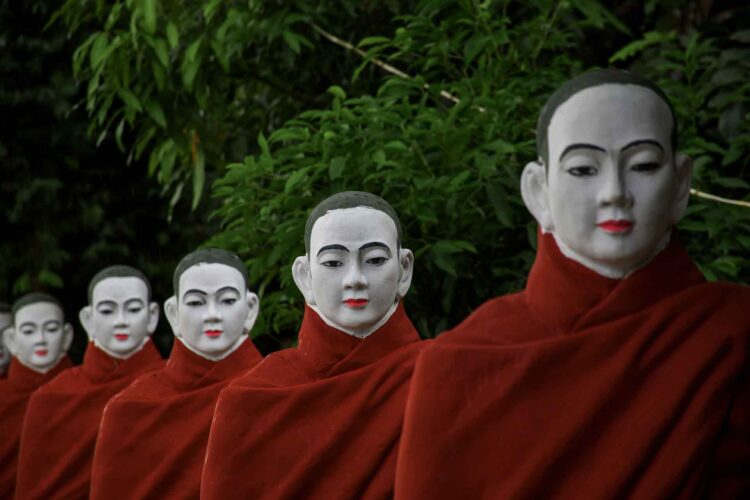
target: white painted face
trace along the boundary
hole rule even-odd
[[[398,248],[397,231],[394,221],[384,212],[366,207],[356,207],[330,211],[316,221],[311,231],[309,256],[298,257],[293,267],[293,275],[308,304],[314,307],[328,324],[355,336],[364,337],[382,325],[394,310],[399,300],[407,293],[411,280],[413,265],[413,256],[410,250]]]
[[[158,303],[148,303],[148,289],[144,281],[136,277],[111,277],[98,282],[93,289],[92,304],[83,308],[80,315],[81,322],[91,339],[100,348],[109,354],[119,358],[127,358],[139,350],[143,346],[149,335],[153,333],[157,325],[159,317]]]
[[[551,231],[564,254],[605,276],[621,278],[651,260],[667,243],[671,229],[684,214],[689,195],[691,164],[689,157],[679,154],[673,156],[671,143],[672,119],[668,106],[651,90],[636,85],[606,84],[586,89],[574,95],[555,111],[548,128],[549,164],[545,177],[543,166],[536,163],[527,165],[522,182],[523,199],[546,233]]]
[[[5,343],[3,339],[1,334],[7,327],[11,325],[12,321],[12,317],[10,313],[0,313],[0,374],[2,374],[6,371],[11,359],[10,351],[6,348]]]
[[[257,295],[248,291],[241,273],[232,267],[217,263],[201,263],[186,270],[179,278],[179,298],[171,297],[165,305],[165,312],[174,332],[191,350],[208,359],[216,360],[221,359],[230,353],[245,339],[241,337],[251,330],[259,311]]]
[[[72,341],[73,333],[71,325],[64,322],[63,312],[58,305],[48,302],[38,302],[21,307],[15,314],[14,328],[5,331],[6,345],[22,365],[39,372],[45,372],[54,367],[65,354]]]

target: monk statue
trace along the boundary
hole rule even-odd
[[[201,488],[201,498],[215,499],[232,497],[261,499],[292,498],[387,498],[393,495],[395,466],[408,386],[416,357],[423,344],[405,312],[402,300],[410,288],[414,263],[413,253],[403,246],[400,222],[394,209],[384,199],[366,192],[342,192],[327,198],[311,211],[305,230],[305,255],[297,257],[292,266],[292,275],[306,302],[298,346],[271,354],[253,370],[233,382],[219,397],[210,436]],[[237,475],[236,470],[253,471]]]
[[[150,281],[142,272],[132,267],[117,264],[103,269],[91,279],[88,289],[88,304],[81,310],[79,318],[90,339],[82,365],[66,370],[36,391],[30,399],[25,418],[20,447],[15,499],[67,498],[88,498],[95,443],[103,410],[109,400],[141,375],[163,367],[163,361],[149,338],[156,328],[159,318],[159,305],[152,301]]]
[[[13,303],[11,313],[12,326],[3,329],[3,340],[12,357],[6,380],[0,381],[0,462],[0,498],[12,498],[15,487],[19,446],[24,418],[29,400],[34,391],[72,365],[71,360],[66,355],[73,338],[73,328],[65,319],[62,304],[54,297],[45,293],[35,292],[24,295]]]
[[[12,325],[11,306],[4,302],[0,302],[0,380],[4,379],[7,374],[7,371],[12,357],[3,340],[3,331]]]
[[[565,83],[550,96],[539,118],[537,132],[538,160],[525,166],[520,186],[525,204],[539,224],[537,254],[523,292],[489,300],[420,355],[412,382],[397,473],[396,498],[703,498],[750,498],[750,394],[748,390],[748,348],[750,337],[750,288],[738,285],[707,282],[685,250],[675,227],[685,213],[690,191],[691,159],[677,150],[678,124],[669,98],[654,83],[627,71],[606,69],[587,72]]]
[[[258,296],[249,290],[246,266],[235,254],[219,249],[199,249],[183,258],[177,266],[173,276],[174,295],[165,302],[164,311],[176,339],[166,367],[143,375],[109,401],[104,410],[97,439],[92,469],[90,499],[170,498],[197,498],[200,490],[200,479],[214,406],[220,391],[234,378],[256,365],[262,357],[248,337],[259,312]],[[101,339],[101,344],[114,353],[122,352],[120,342],[128,342],[135,349],[143,339],[119,339],[115,336],[113,340]]]

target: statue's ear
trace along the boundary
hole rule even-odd
[[[63,329],[63,348],[62,352],[67,352],[69,349],[72,343],[74,335],[73,326],[69,323],[65,323]]]
[[[87,305],[80,310],[79,314],[79,318],[80,322],[84,329],[90,341],[94,341],[93,311],[92,305]]]
[[[521,178],[521,191],[522,197],[527,208],[538,222],[543,232],[553,231],[554,227],[552,220],[547,193],[547,178],[544,164],[537,162],[529,162],[524,169]]]
[[[181,336],[179,328],[178,306],[176,297],[174,295],[165,301],[164,306],[165,315],[172,329],[173,333],[177,338]]]
[[[413,275],[414,256],[411,250],[407,249],[399,249],[399,258],[400,272],[398,288],[398,298],[403,298],[407,293],[410,287]]]
[[[147,326],[147,331],[149,335],[153,334],[158,324],[160,314],[159,310],[159,306],[157,302],[151,302],[148,307],[149,311],[149,320]]]
[[[259,314],[259,300],[257,295],[253,292],[247,291],[246,294],[246,299],[249,310],[248,315],[245,321],[244,326],[245,333],[249,333],[254,325],[256,321]]]
[[[676,190],[672,210],[672,225],[676,225],[681,220],[685,213],[689,201],[692,175],[692,158],[687,155],[678,152],[675,156]]]
[[[316,305],[312,287],[312,282],[309,259],[307,255],[296,257],[292,267],[292,275],[295,283],[309,305]]]
[[[16,332],[14,326],[7,327],[2,333],[3,335],[3,341],[6,347],[13,356],[16,356],[16,351],[15,338]]]

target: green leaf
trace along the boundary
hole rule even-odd
[[[359,48],[363,47],[376,44],[380,44],[389,42],[390,40],[389,38],[382,36],[372,36],[362,39],[357,45]]]
[[[118,96],[123,100],[127,107],[131,108],[137,112],[141,112],[142,108],[141,104],[138,99],[133,93],[126,89],[118,89],[117,92]]]
[[[640,53],[650,46],[660,44],[671,40],[675,38],[675,32],[669,32],[665,33],[661,32],[654,32],[652,31],[645,34],[642,39],[630,43],[619,50],[609,58],[609,62],[612,63],[619,61],[623,61]]]
[[[346,93],[343,88],[337,85],[333,85],[333,86],[328,87],[327,92],[337,97],[342,101],[346,99]]]
[[[189,45],[185,52],[185,60],[191,62],[195,61],[202,42],[202,38],[200,38],[195,41]]]
[[[171,49],[175,49],[179,43],[179,33],[177,27],[172,21],[168,21],[166,28],[166,33],[168,42]]]
[[[296,54],[300,54],[300,43],[298,35],[290,31],[286,30],[282,32],[282,37],[290,48]]]
[[[109,45],[107,35],[104,33],[99,33],[94,40],[91,46],[91,49],[89,53],[90,62],[90,66],[92,70],[96,71],[101,63],[106,58]]]
[[[512,210],[507,200],[507,195],[502,187],[493,183],[488,183],[486,186],[486,190],[488,198],[494,210],[496,217],[501,223],[503,225],[510,228],[514,226],[512,218]]]
[[[169,52],[165,40],[161,38],[158,38],[154,40],[152,47],[159,61],[165,68],[169,68]]]
[[[201,62],[197,60],[190,60],[186,59],[183,63],[181,70],[182,75],[182,79],[184,87],[188,90],[192,90],[195,79],[197,75],[198,70],[201,64]]]
[[[192,210],[196,209],[201,199],[205,180],[205,154],[202,147],[198,146],[194,159],[193,180],[193,187]]]
[[[342,174],[344,171],[346,164],[346,157],[337,157],[330,160],[329,171],[329,175],[331,180],[335,180],[341,178]]]
[[[284,190],[284,194],[289,194],[306,175],[310,167],[306,167],[297,170],[292,173],[288,178],[285,184]]]
[[[141,5],[144,21],[144,27],[145,31],[149,34],[153,34],[156,30],[156,19],[157,15],[156,10],[156,0],[141,0]]]
[[[48,285],[52,287],[59,288],[63,288],[64,283],[61,277],[57,274],[48,269],[44,269],[39,272],[38,277],[38,281],[43,284]]]
[[[148,99],[148,100],[144,102],[144,107],[149,116],[160,126],[165,129],[167,125],[166,118],[164,112],[160,104],[156,101],[152,99]]]

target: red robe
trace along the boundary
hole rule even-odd
[[[516,499],[645,498],[691,498],[707,490],[720,498],[733,498],[748,487],[750,476],[750,423],[746,391],[750,329],[750,288],[722,283],[707,283],[677,240],[646,266],[623,280],[607,279],[561,255],[551,235],[540,237],[538,254],[524,292],[490,300],[420,356],[412,383],[396,480],[396,498],[512,498]]]
[[[401,305],[384,326],[362,340],[326,325],[315,312],[307,307],[299,335],[299,347],[271,354],[254,370],[232,383],[220,396],[212,426],[201,488],[201,498],[212,499],[237,498],[269,499],[290,498],[351,499],[382,498],[392,496],[396,457],[409,381],[417,354],[423,344]]]
[[[86,350],[83,365],[66,370],[53,380],[36,391],[31,398],[26,412],[21,440],[15,495],[15,499],[84,498],[88,496],[94,447],[103,410],[109,399],[126,387],[140,375],[163,367],[164,363],[152,342],[148,342],[141,350],[126,360],[115,359],[90,343]]]
[[[64,370],[72,366],[70,359],[66,355],[53,369],[43,375],[26,367],[13,358],[10,365],[7,379],[0,381],[0,499],[12,498],[15,487],[18,453],[24,417],[29,399],[34,391],[42,385],[55,377]]]
[[[97,440],[92,471],[90,499],[178,498],[197,498],[200,490],[200,479],[214,406],[220,392],[233,379],[256,365],[262,357],[251,341],[247,341],[222,361],[210,361],[188,350],[180,341],[176,340],[166,368],[144,375],[109,401],[105,408]]]

